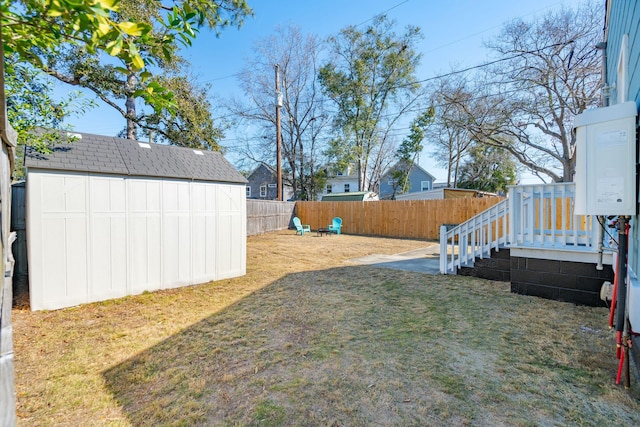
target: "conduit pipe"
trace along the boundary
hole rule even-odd
[[[619,359],[623,343],[623,332],[625,328],[627,285],[626,287],[627,265],[627,247],[628,243],[627,226],[627,217],[621,216],[617,220],[618,238],[617,280],[616,281],[618,289],[616,295],[616,355]]]

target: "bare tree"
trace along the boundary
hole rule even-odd
[[[283,96],[282,137],[282,152],[286,174],[296,196],[304,198],[314,198],[321,186],[317,181],[321,180],[320,165],[324,164],[323,151],[325,138],[321,137],[329,122],[329,117],[324,108],[317,80],[318,72],[318,56],[321,50],[321,44],[315,36],[310,35],[304,36],[297,26],[277,27],[274,34],[256,43],[254,50],[255,54],[240,75],[240,82],[249,101],[247,104],[237,100],[232,101],[230,107],[231,111],[256,128],[260,136],[243,148],[243,153],[257,161],[272,165],[275,163],[276,120],[275,115],[275,87],[274,68],[278,64],[282,81],[281,90]]]
[[[589,107],[597,105],[600,85],[600,60],[595,47],[600,35],[601,23],[599,6],[591,3],[574,10],[566,9],[550,13],[538,20],[527,22],[516,20],[506,25],[499,36],[486,45],[498,54],[495,66],[482,76],[477,77],[473,100],[455,102],[457,108],[467,113],[463,123],[475,141],[502,148],[510,152],[521,164],[540,177],[546,176],[555,182],[572,181],[575,170],[575,137],[571,131],[574,117]]]
[[[454,75],[447,79],[441,79],[433,90],[432,95],[432,102],[435,108],[435,116],[433,124],[427,130],[427,142],[434,148],[435,158],[439,164],[447,168],[447,187],[457,187],[460,165],[464,156],[472,145],[473,141],[472,134],[468,128],[467,113],[465,106],[472,102],[473,95],[464,78],[458,75]]]

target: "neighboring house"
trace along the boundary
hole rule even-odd
[[[379,200],[378,195],[373,192],[348,192],[346,193],[337,193],[327,194],[322,197],[322,201],[375,201]]]
[[[55,309],[155,290],[196,284],[244,275],[246,271],[246,180],[220,153],[86,134],[73,134],[80,137],[75,142],[57,145],[49,155],[26,149],[27,221],[30,304],[32,310]]]
[[[432,189],[449,188],[451,187],[446,183],[448,182],[442,182],[438,183],[434,182],[432,188]]]
[[[604,47],[605,68],[604,73],[605,87],[602,92],[605,97],[605,105],[615,105],[634,100],[636,113],[640,104],[640,68],[637,63],[640,56],[640,34],[637,29],[640,21],[640,8],[635,0],[606,1],[604,44],[597,47]],[[633,332],[640,332],[640,283],[637,278],[640,273],[640,217],[634,213],[630,218],[628,265],[630,282],[628,298],[629,319]],[[616,157],[621,162],[627,161],[626,167],[635,168],[635,159],[624,155],[620,155]],[[631,189],[634,199],[634,206],[637,206],[637,191],[635,182],[629,182],[625,184]],[[632,142],[637,154],[638,150],[637,140]],[[639,344],[636,337],[634,348]]]
[[[277,187],[277,174],[275,170],[264,164],[260,164],[247,178],[248,182],[246,186],[246,199],[278,200]],[[290,200],[293,196],[292,187],[288,185],[283,185],[283,200]]]
[[[433,200],[444,199],[467,198],[499,196],[494,193],[490,193],[472,189],[443,188],[433,189],[433,190],[409,193],[396,196],[396,200]]]
[[[346,193],[359,191],[358,184],[357,168],[350,166],[346,168],[346,169],[330,175],[327,180],[325,188],[320,197],[329,194],[338,193]]]
[[[432,190],[435,177],[418,165],[414,163],[409,172],[407,188],[405,193],[412,193]],[[393,176],[394,171],[406,168],[405,162],[398,162],[386,172],[382,176],[379,187],[379,198],[384,199],[397,198],[402,192],[398,182]]]

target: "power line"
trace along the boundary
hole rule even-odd
[[[243,72],[240,72],[229,75],[215,78],[213,78],[208,80],[204,80],[199,83],[208,83],[212,82],[226,79],[235,77],[240,76],[244,73]]]
[[[410,0],[406,0],[399,3],[386,10],[381,12],[366,20],[356,25],[356,26],[360,26],[365,24],[379,17],[396,8],[406,3]]]
[[[409,83],[399,85],[390,89],[401,88],[417,84],[429,82],[478,69],[494,65],[502,62],[511,60],[529,54],[539,53],[549,48],[567,45],[573,42],[575,40],[570,40],[565,42],[552,44],[533,50],[519,53],[508,57],[502,58],[468,67],[460,70],[455,70],[448,73],[438,75]],[[298,105],[312,104],[310,103],[323,104],[329,102],[334,102],[332,98],[324,97],[310,101],[299,101]],[[255,107],[244,112],[250,114],[250,113],[262,111],[264,109],[260,107]],[[226,119],[226,118],[238,116],[238,113],[231,113],[217,118],[220,119]],[[390,113],[390,114],[384,116],[386,117],[395,115]],[[408,110],[412,112],[416,110]]]
[[[471,38],[485,33],[498,28],[502,27],[505,23],[501,23],[485,29],[466,36],[452,41],[436,47],[424,51],[421,53],[430,53],[452,45]],[[538,9],[527,14],[520,16],[516,18],[521,18],[529,16],[534,15],[540,12],[554,7],[554,5],[550,5],[543,8]]]
[[[500,27],[504,24],[499,24],[493,26],[469,35],[446,43],[424,51],[420,53],[428,53],[433,52],[460,42]],[[411,0],[405,0],[383,11],[356,25],[357,26],[363,25],[390,11],[395,9],[409,2]],[[201,81],[201,83],[207,83],[237,77],[243,74],[243,72],[238,72],[233,74]],[[548,6],[518,17],[521,18],[539,13],[540,12],[552,8],[553,5]]]

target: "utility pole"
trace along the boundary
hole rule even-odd
[[[279,71],[279,64],[275,64],[275,77],[276,99],[276,132],[277,154],[277,186],[278,200],[283,201],[282,175],[281,154],[281,119],[280,110],[282,106],[282,93],[280,92]]]

